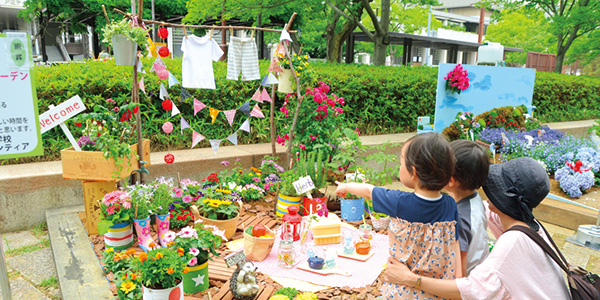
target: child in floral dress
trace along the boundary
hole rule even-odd
[[[457,236],[457,228],[458,215],[455,201],[450,196],[441,194],[440,190],[449,182],[454,170],[455,158],[447,140],[438,133],[425,133],[409,139],[404,145],[401,151],[401,165],[399,175],[401,181],[407,188],[415,189],[413,193],[396,190],[392,190],[363,183],[338,183],[336,194],[343,197],[348,193],[373,199],[373,211],[390,215],[392,220],[389,226],[390,255],[405,264],[414,272],[423,276],[444,279],[453,279],[461,276],[460,253]],[[407,286],[384,282],[382,296],[387,299],[441,299],[441,298],[418,289],[418,285],[414,288]]]

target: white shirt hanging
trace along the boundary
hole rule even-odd
[[[213,71],[212,61],[218,61],[224,53],[216,41],[209,36],[199,37],[191,35],[183,39],[181,49],[183,51],[182,70],[182,86],[186,88],[192,88],[215,89],[215,83]]]

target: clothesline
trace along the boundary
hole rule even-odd
[[[272,32],[276,32],[280,33],[283,31],[280,29],[274,29],[257,27],[237,26],[227,26],[205,25],[196,25],[180,24],[170,23],[162,21],[158,21],[148,20],[144,19],[143,22],[148,24],[152,24],[161,25],[167,27],[187,28],[202,29],[228,29],[247,30],[251,30]],[[115,11],[123,15],[128,18],[132,18],[132,13],[126,13],[114,7],[114,11]],[[288,30],[289,33],[296,33],[296,30]]]

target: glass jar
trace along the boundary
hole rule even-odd
[[[295,252],[293,242],[292,240],[281,240],[279,247],[278,258],[278,266],[282,268],[285,268],[290,269],[294,266],[295,260]]]
[[[353,253],[354,253],[354,248],[353,239],[351,235],[346,235],[344,238],[344,246],[343,250],[344,254],[349,255]]]
[[[372,226],[368,224],[362,224],[359,226],[360,238],[363,241],[368,241],[372,239],[373,238],[372,231]]]

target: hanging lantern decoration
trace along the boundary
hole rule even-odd
[[[281,238],[283,239],[285,238],[285,234],[289,234],[293,237],[293,241],[297,241],[300,240],[300,233],[302,229],[302,217],[298,213],[299,208],[293,205],[288,207],[288,212],[283,216],[283,220],[286,226],[285,225],[284,229],[281,234]]]
[[[170,134],[173,130],[173,125],[172,123],[167,121],[168,122],[166,122],[162,125],[162,129],[166,134]]]
[[[165,57],[169,56],[169,52],[170,54],[168,47],[164,46],[160,48],[158,52],[159,55],[164,58]]]
[[[169,34],[168,31],[168,29],[164,27],[162,27],[158,29],[158,36],[162,39],[167,39]]]
[[[170,154],[166,154],[168,155],[165,155],[164,159],[165,163],[170,164],[174,162],[174,155]]]
[[[169,99],[165,99],[167,100],[162,101],[162,108],[167,111],[168,111],[172,110],[173,104],[171,100]]]

